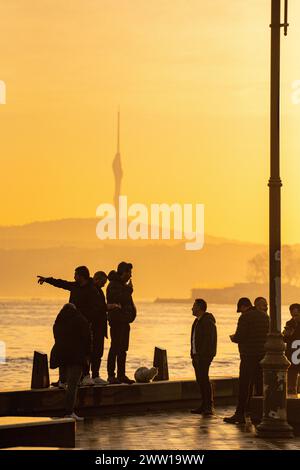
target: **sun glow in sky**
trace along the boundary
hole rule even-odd
[[[116,124],[118,104],[121,108],[121,150],[124,173],[122,191],[131,203],[205,203],[206,232],[218,236],[243,240],[266,242],[268,238],[269,118],[269,94],[270,0],[152,0],[6,0],[0,5],[0,79],[5,81],[7,89],[7,105],[0,105],[1,139],[1,211],[0,224],[20,224],[33,221],[75,217],[93,217],[99,204],[113,200],[114,182],[111,164],[116,150]],[[299,203],[300,145],[299,131],[300,105],[292,104],[292,83],[300,78],[300,1],[290,0],[289,15],[290,28],[286,39],[282,34],[282,116],[283,242],[300,243]]]

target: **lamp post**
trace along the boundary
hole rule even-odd
[[[271,126],[270,144],[271,156],[270,168],[271,172],[269,183],[269,284],[270,306],[270,330],[266,344],[266,355],[261,363],[263,368],[264,380],[263,420],[257,428],[258,437],[293,437],[293,432],[287,421],[287,370],[290,364],[284,353],[285,347],[281,331],[281,202],[280,155],[280,41],[281,27],[284,27],[284,32],[286,36],[288,27],[287,16],[288,0],[285,0],[285,15],[283,25],[281,21],[281,0],[271,0],[272,5],[271,20]]]

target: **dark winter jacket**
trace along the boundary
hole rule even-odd
[[[115,324],[124,323],[130,324],[135,320],[136,316],[136,308],[134,303],[132,297],[133,290],[131,286],[123,283],[121,279],[119,274],[115,271],[111,271],[108,276],[109,282],[106,293],[107,301],[108,304],[114,304],[112,303],[120,304],[122,308],[118,308],[108,311],[108,319],[111,326]]]
[[[288,321],[287,320],[283,333],[283,338],[287,345],[286,348],[286,355],[289,360],[291,363],[291,368],[300,370],[300,364],[293,364],[292,359],[291,361],[293,352],[297,349],[299,349],[298,345],[296,349],[292,348],[293,341],[300,340],[300,322],[297,321],[293,319],[292,319]]]
[[[107,338],[107,306],[104,293],[103,292],[101,288],[96,286],[99,295],[98,312],[97,316],[92,322],[92,330],[96,329],[100,331],[103,336]]]
[[[195,357],[195,353],[193,353],[193,337],[195,342],[196,355],[201,359],[205,359],[212,360],[216,354],[217,346],[217,333],[216,322],[214,317],[211,313],[207,312],[200,318],[195,320],[192,326],[191,339],[191,357]],[[195,332],[195,338],[194,335],[194,330]]]
[[[66,304],[59,313],[55,321],[53,328],[55,343],[52,349],[50,357],[50,366],[52,369],[60,366],[73,365],[85,365],[91,349],[91,336],[89,324],[84,316],[80,313],[76,307],[70,304]]]
[[[232,341],[238,344],[240,355],[247,356],[263,356],[265,353],[265,345],[267,336],[269,329],[269,319],[268,315],[257,310],[253,306],[246,311],[247,312],[241,314],[238,321],[237,329]]]
[[[70,282],[65,280],[51,278],[45,278],[45,282],[53,286],[64,289],[70,291],[69,302],[75,305],[77,308],[88,321],[90,323],[96,320],[99,314],[99,303],[102,301],[99,297],[99,293],[90,278],[89,282],[85,285],[81,286],[75,281]]]

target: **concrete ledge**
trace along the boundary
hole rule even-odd
[[[199,388],[195,380],[174,380],[172,381],[153,382],[148,384],[119,385],[80,387],[78,395],[77,409],[84,415],[110,413],[137,409],[160,409],[174,407],[191,406],[199,403],[200,397]],[[64,411],[65,391],[54,388],[47,389],[4,392],[0,392],[0,416],[28,416],[59,416]],[[232,404],[236,399],[238,388],[238,379],[231,377],[219,377],[211,380],[214,391],[216,404]]]
[[[75,447],[75,421],[72,419],[53,419],[45,417],[44,418],[24,417],[2,417],[0,420],[0,448],[4,448],[20,446],[50,447],[71,448]]]

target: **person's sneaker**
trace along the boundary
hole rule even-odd
[[[114,376],[109,376],[107,382],[108,380],[108,384],[121,384],[120,380]]]
[[[130,384],[128,385],[135,383],[135,381],[130,379],[129,379],[126,375],[122,377],[118,377],[118,379],[120,382],[121,383]]]
[[[202,414],[203,410],[203,408],[201,407],[197,407],[199,408],[192,409],[190,412],[193,414]]]
[[[223,420],[224,422],[232,424],[245,424],[246,420],[245,421],[245,416],[243,415],[234,414],[233,416],[229,417],[225,417]]]
[[[64,416],[66,417],[64,418],[71,418],[75,420],[76,421],[84,421],[84,418],[82,417],[80,417],[73,412],[72,414]]]
[[[81,381],[81,386],[93,386],[94,384],[94,380],[88,375],[86,375]]]
[[[59,389],[63,389],[66,390],[67,386],[67,384],[63,382],[59,381],[58,383],[58,387]]]
[[[98,376],[98,377],[93,378],[94,384],[97,385],[108,385],[108,382],[103,379],[102,378]]]

